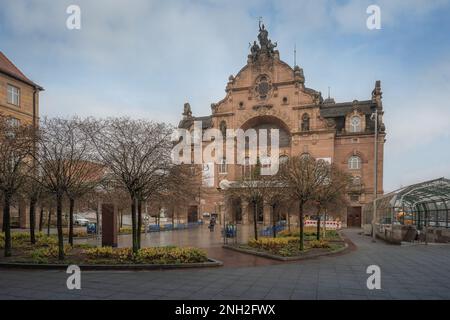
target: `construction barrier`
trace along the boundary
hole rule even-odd
[[[326,222],[326,228],[332,230],[337,230],[341,229],[342,225],[342,224],[340,221],[328,220]],[[307,220],[304,222],[304,226],[307,227],[317,227],[317,220]],[[322,222],[320,224],[322,228],[324,225],[324,221],[320,221]]]

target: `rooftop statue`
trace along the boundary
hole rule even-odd
[[[269,57],[273,57],[274,51],[275,53],[274,49],[277,47],[277,43],[272,43],[272,42],[268,37],[268,32],[264,25],[260,21],[259,26],[259,32],[258,36],[259,46],[255,40],[252,46],[250,43],[250,48],[251,53],[250,55],[253,61],[255,61],[259,58],[262,53],[267,55]]]
[[[184,106],[184,110],[182,115],[185,117],[191,117],[192,115],[192,113],[191,108],[189,103],[185,103]]]

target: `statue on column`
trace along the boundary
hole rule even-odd
[[[192,117],[192,113],[191,108],[189,103],[185,103],[184,106],[184,110],[182,115],[186,118],[188,118]]]

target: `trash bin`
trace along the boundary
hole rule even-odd
[[[96,223],[88,223],[87,226],[87,233],[90,234],[96,234],[97,232],[97,227]]]

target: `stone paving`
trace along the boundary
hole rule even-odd
[[[393,246],[380,241],[372,243],[370,238],[358,234],[359,230],[344,230],[344,234],[357,245],[357,250],[344,255],[324,257],[316,259],[284,264],[221,268],[133,272],[127,271],[82,272],[82,289],[69,291],[66,287],[67,273],[60,271],[0,270],[0,299],[197,299],[326,299],[450,299],[450,247],[445,245]],[[366,286],[366,267],[374,264],[381,267],[381,290],[368,290]]]

